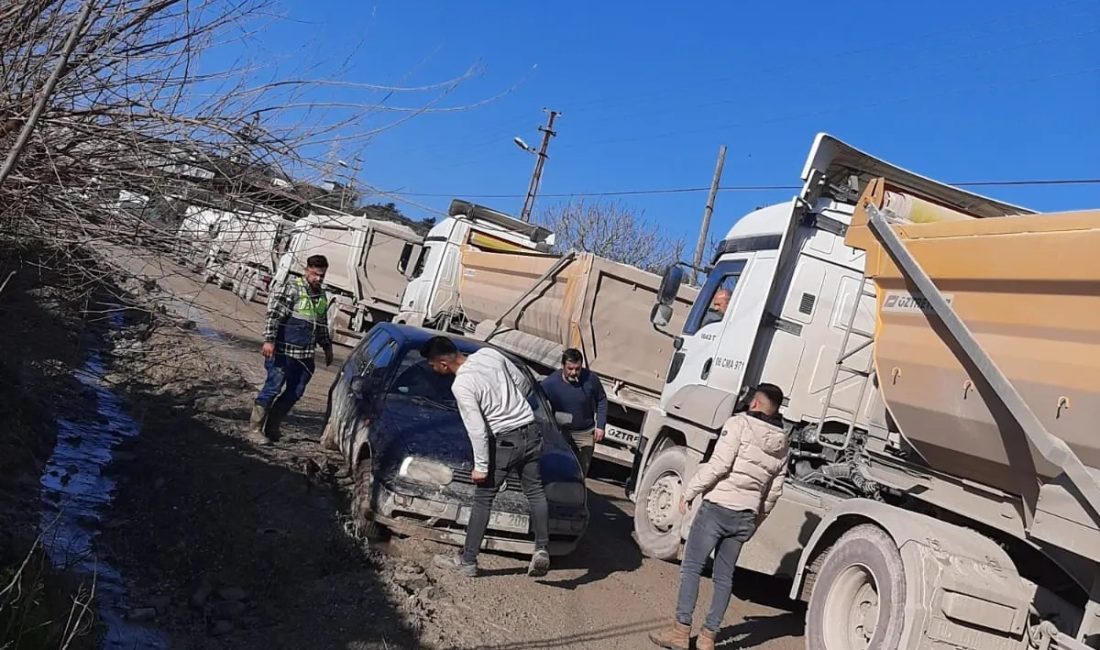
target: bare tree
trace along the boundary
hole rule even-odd
[[[637,212],[613,202],[587,202],[583,199],[553,206],[544,211],[538,221],[556,234],[556,247],[561,251],[576,250],[590,253],[659,274],[666,265],[679,261],[685,248],[684,240],[670,237],[661,227],[647,220],[642,212]]]
[[[146,255],[151,262],[174,245],[176,225],[189,204],[236,212],[270,212],[292,220],[311,210],[311,198],[295,179],[313,180],[326,173],[321,154],[334,148],[361,149],[377,135],[424,113],[467,110],[495,98],[460,107],[442,105],[455,88],[481,71],[477,64],[451,78],[417,86],[386,86],[338,81],[341,70],[320,74],[290,74],[241,60],[217,68],[207,55],[228,42],[248,39],[277,13],[274,0],[10,0],[0,11],[0,275],[21,265],[5,251],[18,251],[28,240],[51,250],[47,257],[88,275],[86,286],[98,285],[105,273],[126,274],[131,269],[119,262]],[[88,251],[100,264],[89,265]],[[163,266],[163,274],[178,272]]]

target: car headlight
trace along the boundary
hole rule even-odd
[[[434,461],[409,456],[404,459],[399,470],[399,477],[415,482],[436,485],[446,485],[452,481],[453,473],[451,469],[445,465]]]
[[[545,486],[545,493],[548,500],[558,503],[577,504],[585,503],[586,489],[583,484],[574,482],[565,482],[563,483],[550,483]]]

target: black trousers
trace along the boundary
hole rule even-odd
[[[538,427],[534,424],[497,435],[490,445],[490,465],[487,480],[475,489],[474,502],[470,515],[462,558],[464,562],[475,563],[488,525],[492,505],[496,495],[508,476],[518,476],[529,504],[531,525],[534,532],[536,550],[545,550],[549,542],[549,521],[548,506],[541,479],[539,464],[542,448],[542,440]]]

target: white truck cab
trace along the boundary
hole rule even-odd
[[[634,532],[645,553],[667,559],[676,558],[690,522],[675,508],[681,486],[710,453],[723,425],[751,385],[765,381],[780,386],[786,394],[782,412],[792,434],[826,447],[815,451],[812,466],[834,462],[847,437],[873,429],[885,430],[884,410],[873,385],[871,346],[876,295],[863,274],[865,253],[845,246],[844,239],[862,183],[875,174],[902,172],[825,134],[818,134],[802,172],[803,190],[789,201],[760,208],[740,218],[725,235],[694,306],[678,338],[659,406],[648,412],[628,492],[637,502]],[[798,530],[808,511],[823,511],[833,504],[828,494],[807,493],[795,508],[789,502],[799,501],[798,486],[786,490],[786,500],[747,546],[740,563],[749,568],[776,573],[793,570]],[[655,327],[668,323],[672,308],[660,303],[654,312]],[[719,290],[729,291],[728,306],[722,314],[711,308]],[[670,287],[681,281],[683,271],[673,266],[665,275]]]
[[[490,208],[455,199],[451,203],[447,218],[434,226],[425,237],[422,250],[418,251],[410,246],[409,260],[403,265],[409,282],[405,289],[400,313],[394,320],[399,323],[433,327],[444,330],[449,329],[446,322],[457,310],[458,283],[461,270],[461,246],[468,245],[488,250],[517,251],[526,250],[548,252],[554,243],[554,235],[545,228],[520,220]]]

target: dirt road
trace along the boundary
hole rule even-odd
[[[175,647],[290,648],[647,648],[646,633],[669,620],[678,581],[678,566],[642,557],[630,536],[632,511],[613,468],[595,466],[590,488],[591,527],[576,553],[558,561],[548,576],[535,582],[524,575],[524,558],[483,554],[483,576],[473,581],[440,574],[430,564],[430,556],[445,547],[415,539],[394,539],[374,549],[355,537],[346,518],[349,483],[339,458],[322,453],[315,443],[322,425],[325,393],[334,376],[330,368],[319,371],[289,422],[284,440],[272,448],[256,449],[241,437],[251,398],[263,377],[257,338],[262,325],[262,305],[245,303],[158,258],[137,263],[160,285],[155,292],[196,327],[119,341],[116,377],[143,429],[119,466],[120,490],[105,538],[115,565],[134,583],[132,601],[158,612],[151,624],[167,633]],[[741,572],[719,646],[788,650],[801,648],[803,609],[785,599],[785,582]],[[711,592],[708,579],[701,592],[697,615],[700,621]]]

